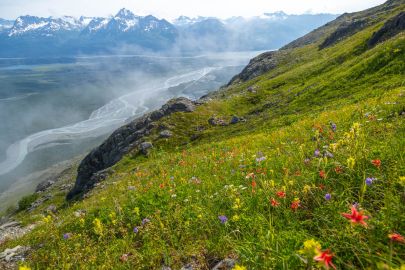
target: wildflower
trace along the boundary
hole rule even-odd
[[[101,219],[95,218],[93,222],[94,227],[94,231],[97,235],[102,236],[103,234],[103,226],[100,220]]]
[[[305,186],[304,184],[303,191],[305,193],[309,193],[311,190],[311,186],[310,186],[306,184]]]
[[[351,211],[351,213],[342,213],[341,215],[346,218],[350,220],[352,223],[359,224],[365,227],[367,227],[367,223],[363,220],[370,218],[367,216],[363,215],[363,213],[362,211],[358,212],[355,206],[352,206]]]
[[[275,194],[280,198],[285,198],[286,197],[286,193],[283,191],[279,191]]]
[[[162,182],[159,186],[160,189],[163,189],[164,188],[164,184]]]
[[[234,215],[232,218],[232,221],[236,222],[240,220],[240,217],[238,215]]]
[[[332,130],[334,131],[332,132],[336,132],[337,128],[337,125],[335,123],[331,122],[330,126],[331,124],[331,127]]]
[[[399,182],[400,184],[405,186],[405,176],[400,176],[399,178]]]
[[[240,198],[236,198],[234,204],[232,208],[235,209],[240,209],[241,207],[241,203]]]
[[[368,186],[372,185],[372,183],[377,179],[373,177],[368,177],[369,178],[366,178],[365,182],[367,186],[368,184]]]
[[[314,152],[314,156],[317,157],[321,156],[320,155],[320,152],[317,148]]]
[[[253,180],[251,184],[252,185],[252,189],[254,189],[257,185],[256,181]]]
[[[311,161],[309,158],[305,158],[307,159],[304,159],[304,163],[305,165],[309,165]]]
[[[237,263],[232,270],[246,270],[246,267],[238,265]]]
[[[21,265],[21,267],[20,265],[18,269],[21,270],[31,270],[31,268],[27,266]]]
[[[349,169],[353,169],[355,165],[355,159],[352,157],[351,157],[347,159],[347,165]]]
[[[273,207],[277,207],[280,203],[276,200],[273,198],[271,198],[271,204]]]
[[[325,189],[325,185],[323,184],[319,184],[319,188],[320,190],[324,190]]]
[[[203,217],[202,214],[200,214],[196,217],[200,219]]]
[[[371,162],[375,167],[380,168],[381,164],[381,160],[379,159],[374,159],[376,160],[372,160]]]
[[[324,156],[324,157],[333,158],[334,156],[331,152],[327,151],[325,151]]]
[[[253,172],[248,174],[247,174],[245,178],[247,179],[251,178],[254,179],[255,178],[255,174]]]
[[[63,238],[66,240],[72,237],[72,234],[70,233],[65,233],[64,235],[63,233]]]
[[[319,176],[323,179],[327,178],[326,177],[326,174],[324,170],[322,170],[319,172]]]
[[[326,194],[325,195],[325,200],[329,201],[331,199],[331,195],[332,194],[328,193]]]
[[[314,257],[314,260],[318,262],[323,263],[326,269],[329,269],[329,267],[333,267],[331,268],[336,269],[335,265],[332,262],[333,254],[328,250],[324,250],[326,251],[320,251],[318,255]]]
[[[390,239],[390,240],[394,242],[405,243],[405,239],[404,236],[401,235],[397,233],[391,233],[393,234],[389,234],[388,236]]]
[[[332,143],[329,145],[333,152],[335,152],[336,151],[338,147],[338,143]]]
[[[127,254],[123,254],[120,258],[121,261],[124,262],[128,261],[129,257],[130,256],[133,254],[129,253]]]
[[[321,247],[320,243],[313,239],[308,239],[310,240],[306,240],[303,244],[304,244],[304,248],[298,251],[299,253],[307,255],[308,257],[312,257],[316,255],[321,248]]]
[[[139,231],[138,227],[134,227],[133,230],[134,233],[138,233]]]
[[[228,220],[228,219],[225,215],[222,215],[218,216],[219,219],[222,224],[225,224]]]
[[[52,219],[52,216],[48,215],[47,216],[43,218],[43,221],[46,223],[50,223]]]
[[[267,159],[265,158],[267,157],[262,156],[257,158],[256,157],[256,161],[259,163]]]
[[[338,174],[344,173],[343,172],[343,168],[339,166],[338,166],[334,168],[334,171]]]
[[[291,204],[290,208],[294,211],[300,207],[300,201],[297,197]]]
[[[139,207],[135,207],[133,210],[133,213],[137,216],[141,215],[140,214],[140,210]]]
[[[146,218],[145,217],[142,221],[142,225],[145,225],[150,222],[150,219]]]

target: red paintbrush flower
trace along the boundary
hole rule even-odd
[[[324,170],[322,170],[319,172],[319,176],[324,179],[326,178],[326,174]]]
[[[389,234],[388,236],[392,241],[396,242],[405,243],[405,239],[404,236],[401,235],[397,233],[391,233],[393,234]]]
[[[299,199],[295,199],[291,204],[291,206],[290,206],[293,211],[294,211],[300,207],[300,201]]]
[[[273,207],[277,207],[280,203],[278,202],[273,198],[271,198],[271,204]]]
[[[334,169],[337,174],[343,173],[343,168],[339,166],[338,167],[334,167],[336,168]]]
[[[352,206],[350,215],[349,213],[342,213],[341,215],[346,218],[350,220],[352,223],[359,224],[365,227],[367,227],[367,223],[363,220],[370,218],[367,216],[363,215],[363,212],[361,211],[357,211],[356,207],[354,206]]]
[[[381,164],[381,160],[379,159],[374,159],[376,160],[372,160],[371,162],[375,167],[380,168]]]
[[[255,180],[253,180],[251,184],[252,188],[252,192],[255,193],[255,189],[257,185]]]
[[[286,193],[283,191],[279,191],[275,194],[280,198],[285,198],[286,197]]]
[[[325,266],[326,269],[330,269],[328,268],[331,267],[334,269],[336,269],[336,267],[332,262],[333,255],[328,248],[327,250],[323,251],[319,251],[319,253],[318,255],[314,257],[314,260],[321,263]]]

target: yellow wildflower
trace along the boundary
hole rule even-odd
[[[299,253],[304,254],[311,258],[317,254],[318,250],[322,249],[321,248],[321,246],[319,242],[313,239],[309,239],[304,242],[304,248],[300,250],[299,249]]]
[[[240,209],[241,207],[241,203],[240,198],[236,198],[234,204],[232,208],[235,209]]]
[[[241,266],[237,264],[236,264],[233,269],[234,270],[246,270],[247,268],[243,266]]]
[[[240,217],[238,215],[234,215],[232,218],[232,221],[236,222],[240,220]]]
[[[22,270],[31,270],[31,268],[27,266],[22,266],[24,265],[18,267],[20,268],[17,269]]]
[[[139,207],[135,207],[133,210],[133,213],[138,216],[140,215],[140,211]]]
[[[331,145],[330,143],[330,148],[333,152],[337,152],[336,151],[339,145],[337,144],[339,143],[333,143]]]
[[[303,189],[304,193],[309,193],[311,189],[311,186],[307,185],[304,185]]]
[[[100,220],[101,219],[95,218],[93,222],[94,228],[94,230],[96,234],[102,236],[103,234],[103,226]]]
[[[49,215],[45,217],[44,216],[43,221],[46,223],[50,223],[52,220],[52,216]]]
[[[399,179],[399,183],[404,186],[405,186],[405,176],[400,176]]]
[[[353,169],[355,165],[355,159],[352,157],[351,157],[347,159],[347,164],[348,168]]]

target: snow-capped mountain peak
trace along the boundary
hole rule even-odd
[[[50,17],[46,18],[26,15],[18,17],[14,23],[13,27],[9,31],[8,36],[18,36],[26,34],[35,34],[41,36],[53,36],[56,32],[61,31],[79,31],[87,26],[88,20],[83,17],[79,19],[71,16],[64,16],[60,18],[56,18]]]

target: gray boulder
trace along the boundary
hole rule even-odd
[[[140,144],[140,148],[141,152],[145,155],[148,155],[149,149],[151,149],[153,146],[151,142],[144,142]]]
[[[169,138],[173,136],[172,132],[171,134],[171,131],[168,130],[164,130],[160,132],[159,137],[162,138]]]

